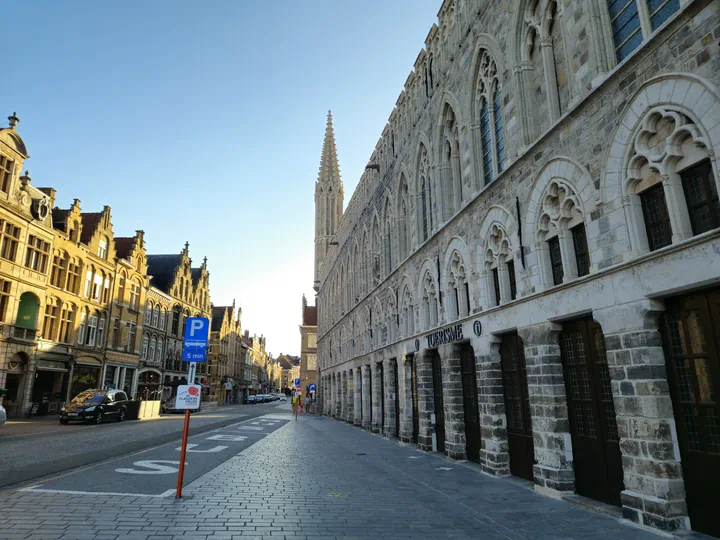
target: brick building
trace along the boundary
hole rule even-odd
[[[718,159],[720,148],[720,3],[707,0],[500,0],[496,2],[445,0],[345,212],[332,121],[328,120],[315,196],[319,379],[324,413],[455,458],[477,461],[488,474],[519,476],[533,481],[537,491],[558,497],[574,493],[620,507],[626,519],[664,530],[692,529],[720,536],[720,522],[714,516],[720,497],[712,486],[720,481],[720,407],[711,389],[720,384],[720,219]]]

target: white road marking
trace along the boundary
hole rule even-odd
[[[160,460],[142,460],[133,463],[134,466],[139,467],[144,467],[151,470],[144,471],[133,468],[116,468],[114,472],[130,474],[148,475],[169,474],[178,472],[179,469],[162,464],[180,465],[180,461]]]
[[[217,440],[224,441],[241,442],[247,439],[247,437],[243,436],[232,435],[224,434],[218,434],[206,438],[206,440]]]
[[[175,489],[170,489],[160,494],[125,493],[117,492],[94,492],[70,490],[38,489],[35,485],[34,487],[23,488],[19,491],[28,492],[33,492],[78,495],[90,495],[95,496],[99,495],[120,496],[126,496],[135,497],[139,496],[143,497],[160,498],[167,497],[175,493]]]
[[[452,470],[452,468],[446,467],[440,467],[435,469],[435,470],[442,471],[447,471]]]
[[[194,448],[198,446],[198,444],[188,443],[186,447],[188,453],[216,453],[224,450],[228,448],[228,446],[223,446],[219,445],[209,449],[205,450],[195,450]],[[183,447],[179,446],[181,447],[176,448],[177,451],[181,451]]]
[[[421,457],[419,456],[409,456],[408,459],[421,459]]]
[[[264,428],[262,427],[250,426],[244,425],[240,425],[242,426],[238,426],[237,429],[252,431],[263,431]]]

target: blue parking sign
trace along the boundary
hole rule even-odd
[[[294,381],[296,387],[300,387],[301,385],[301,380],[300,378],[296,378]]]
[[[206,361],[206,355],[210,326],[208,318],[192,317],[187,319],[185,327],[182,356],[182,360],[188,362],[202,362]]]

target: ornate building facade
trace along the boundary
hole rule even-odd
[[[316,190],[316,276],[320,397],[326,414],[454,458],[477,461],[488,474],[520,476],[533,482],[537,491],[559,497],[574,493],[620,507],[625,519],[664,530],[692,529],[720,535],[713,510],[720,502],[718,492],[707,487],[720,480],[720,407],[712,388],[720,384],[720,217],[718,159],[720,148],[720,3],[707,0],[498,0],[445,0],[355,192],[338,222],[325,195],[343,193],[329,118]]]
[[[315,395],[317,390],[317,306],[308,306],[306,297],[303,294],[302,303],[302,323],[300,326],[301,344],[300,369],[301,391],[304,396],[310,394]]]

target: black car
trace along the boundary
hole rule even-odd
[[[67,424],[71,421],[83,421],[98,424],[105,420],[114,419],[119,422],[124,421],[128,399],[126,393],[120,390],[102,390],[90,389],[80,393],[60,410],[60,424]]]

